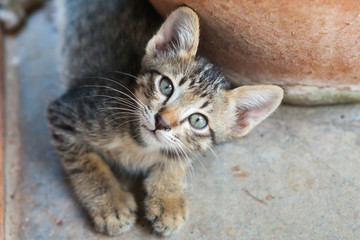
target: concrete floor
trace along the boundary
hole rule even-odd
[[[329,106],[308,108],[291,106],[281,106],[279,110],[249,135],[237,141],[214,148],[218,159],[211,152],[203,155],[204,169],[198,164],[194,177],[188,177],[188,196],[190,208],[190,216],[181,232],[168,239],[328,239],[360,239],[360,104],[347,105]],[[45,115],[45,109],[49,101],[59,95],[63,91],[58,75],[58,54],[55,50],[58,43],[57,34],[48,13],[48,9],[33,13],[26,27],[20,33],[6,38],[6,144],[5,148],[6,200],[5,232],[7,239],[109,239],[93,232],[90,223],[69,192],[62,174],[59,161],[51,145]],[[135,228],[117,239],[159,239],[152,234],[149,226],[140,219]]]

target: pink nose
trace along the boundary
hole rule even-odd
[[[157,114],[155,116],[155,127],[156,129],[154,130],[162,130],[169,131],[171,129],[169,124],[163,119],[161,115]]]

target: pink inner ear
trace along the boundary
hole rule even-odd
[[[242,129],[248,126],[249,124],[248,120],[249,116],[249,110],[246,108],[241,107],[237,107],[236,114],[237,119],[236,122],[236,126],[241,128]]]
[[[164,56],[168,51],[172,49],[173,45],[176,44],[177,38],[176,40],[177,34],[175,27],[176,28],[178,24],[178,19],[173,17],[168,19],[167,20],[163,25],[160,30],[161,37],[156,43],[155,48],[155,52],[154,54],[156,58],[158,58]]]
[[[171,50],[173,43],[174,42],[176,41],[173,36],[172,37],[167,39],[166,36],[160,43],[160,41],[156,43],[154,57],[159,58],[163,56],[167,51]]]
[[[163,53],[162,55],[163,49],[163,45],[159,42],[157,43],[156,44],[154,53],[154,57],[157,58],[158,58],[162,57]]]
[[[263,106],[259,106],[243,107],[237,107],[237,111],[236,116],[237,116],[236,125],[242,129],[248,127],[251,122],[256,122],[260,121],[266,116],[269,111],[269,106],[265,103],[264,102]]]
[[[233,130],[246,134],[257,125],[272,113],[280,103],[283,95],[283,91],[279,87],[271,86],[243,86],[230,91],[229,99],[233,101],[231,104],[232,105],[231,109],[233,116],[232,118]]]

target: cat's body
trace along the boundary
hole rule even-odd
[[[137,206],[131,193],[125,191],[117,180],[109,166],[117,165],[133,173],[144,172],[146,176],[144,187],[147,195],[144,201],[146,219],[151,220],[154,231],[168,236],[181,226],[187,215],[186,200],[183,191],[183,178],[191,163],[191,155],[205,150],[213,145],[245,135],[256,125],[270,114],[280,103],[283,93],[280,88],[273,86],[243,87],[231,90],[225,77],[206,59],[196,56],[199,38],[199,21],[197,16],[190,8],[182,7],[169,16],[158,32],[153,36],[158,29],[160,18],[148,4],[141,0],[94,0],[90,3],[86,0],[58,0],[58,7],[63,14],[63,24],[60,28],[63,34],[64,76],[69,83],[67,92],[49,105],[48,114],[54,144],[61,158],[65,172],[79,201],[89,214],[97,230],[110,235],[116,235],[128,230],[135,223]]]

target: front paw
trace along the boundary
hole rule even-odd
[[[110,236],[116,236],[125,232],[131,229],[135,222],[136,218],[136,213],[137,207],[133,197],[131,194],[123,192],[123,196],[119,198],[119,197],[101,201],[96,204],[98,206],[93,206],[93,210],[90,210],[90,214],[95,226],[95,229],[99,232],[106,234]]]
[[[179,229],[183,224],[187,216],[187,206],[185,196],[182,194],[164,193],[162,194],[154,195],[146,197],[145,204],[146,218],[152,223],[152,227],[155,232],[160,234],[164,236],[168,236]]]

